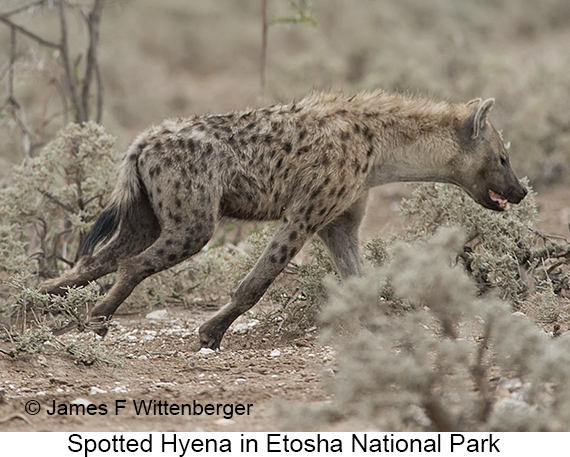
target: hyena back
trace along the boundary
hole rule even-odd
[[[109,321],[118,307],[139,283],[148,276],[171,267],[197,253],[210,239],[221,216],[249,220],[281,220],[276,233],[253,268],[232,295],[231,302],[199,328],[202,347],[218,348],[225,332],[232,322],[256,303],[279,274],[312,235],[317,234],[326,245],[341,276],[361,275],[363,271],[359,253],[358,228],[364,214],[368,190],[380,184],[398,181],[432,181],[452,183],[461,187],[477,202],[490,210],[503,211],[509,202],[519,203],[527,192],[510,167],[508,156],[500,136],[486,118],[495,100],[475,100],[466,104],[439,102],[377,91],[348,97],[338,94],[315,94],[295,103],[227,114],[168,121],[141,134],[130,147],[121,167],[118,183],[107,207],[93,226],[81,248],[76,266],[58,278],[49,280],[39,286],[46,293],[65,293],[65,287],[85,284],[111,272],[118,271],[117,280],[107,295],[92,311],[90,325],[98,334],[105,335]]]

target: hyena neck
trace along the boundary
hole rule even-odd
[[[427,101],[404,101],[399,109],[393,109],[390,113],[380,112],[376,118],[369,118],[369,128],[380,133],[375,137],[374,150],[374,160],[367,184],[372,187],[391,182],[454,182],[452,163],[459,153],[460,149],[458,132],[463,114],[460,106],[447,103],[431,103]]]

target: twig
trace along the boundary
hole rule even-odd
[[[60,43],[59,48],[60,50],[68,88],[74,107],[76,110],[76,122],[81,123],[87,121],[85,110],[81,103],[78,91],[76,77],[69,53],[69,48],[67,22],[63,0],[60,0],[58,4],[59,8],[60,28]]]
[[[33,426],[32,422],[26,417],[23,414],[19,413],[15,413],[10,415],[3,418],[0,418],[0,424],[8,422],[14,419],[20,419],[27,423],[28,425]]]
[[[59,49],[61,48],[60,44],[45,39],[38,35],[19,25],[15,23],[11,20],[3,16],[0,16],[0,21],[13,28],[32,39],[40,44],[50,48]]]
[[[40,193],[64,209],[71,213],[75,212],[74,211],[74,208],[69,205],[62,202],[48,192],[40,189]]]
[[[14,352],[12,351],[7,351],[0,348],[0,352],[12,358],[16,357],[15,356]]]
[[[41,5],[42,4],[46,2],[46,0],[38,0],[36,1],[31,3],[15,9],[11,11],[1,14],[0,17],[7,18],[14,15],[27,10],[35,6]]]
[[[85,110],[88,106],[89,93],[93,77],[93,73],[95,73],[98,89],[102,87],[98,73],[99,73],[98,62],[96,54],[99,37],[99,27],[101,15],[104,3],[105,0],[95,0],[93,7],[89,14],[85,18],[89,31],[89,44],[87,54],[87,60],[85,74],[82,89],[82,98],[81,103]],[[101,114],[100,107],[102,105],[101,94],[98,90],[98,107],[97,118],[100,119]]]
[[[487,349],[493,325],[493,317],[490,315],[481,341],[478,348],[476,362],[470,369],[471,374],[480,393],[481,404],[478,413],[478,420],[481,422],[485,422],[491,410],[493,400],[492,395],[489,391],[485,377],[488,367],[484,364],[483,359],[485,353]]]
[[[263,102],[265,92],[266,74],[266,67],[267,45],[268,28],[267,13],[267,0],[262,0],[261,6],[262,28],[261,55],[260,53],[260,90],[258,98],[258,103],[261,105]]]

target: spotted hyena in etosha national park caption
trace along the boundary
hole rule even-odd
[[[137,285],[148,276],[171,267],[199,252],[211,238],[221,217],[249,220],[280,220],[279,225],[272,239],[253,268],[231,296],[231,302],[200,327],[200,342],[203,347],[218,348],[225,331],[235,319],[253,306],[311,236],[317,234],[327,247],[342,278],[363,273],[359,252],[358,228],[364,214],[368,190],[381,184],[399,181],[445,182],[460,186],[476,201],[490,210],[504,211],[508,202],[519,203],[528,192],[512,171],[506,150],[499,134],[487,119],[495,100],[477,99],[465,104],[455,104],[376,91],[348,97],[332,93],[315,93],[297,102],[240,112],[167,121],[142,133],[131,145],[121,166],[118,182],[109,203],[88,234],[80,250],[76,265],[59,278],[47,280],[38,287],[46,293],[63,294],[67,286],[83,285],[106,274],[118,271],[116,282],[102,301],[92,310],[88,326],[102,336],[107,332],[108,321]]]

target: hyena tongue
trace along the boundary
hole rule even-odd
[[[501,208],[506,209],[508,201],[502,195],[498,194],[491,190],[489,190],[489,195],[491,199],[492,200],[500,206]]]

